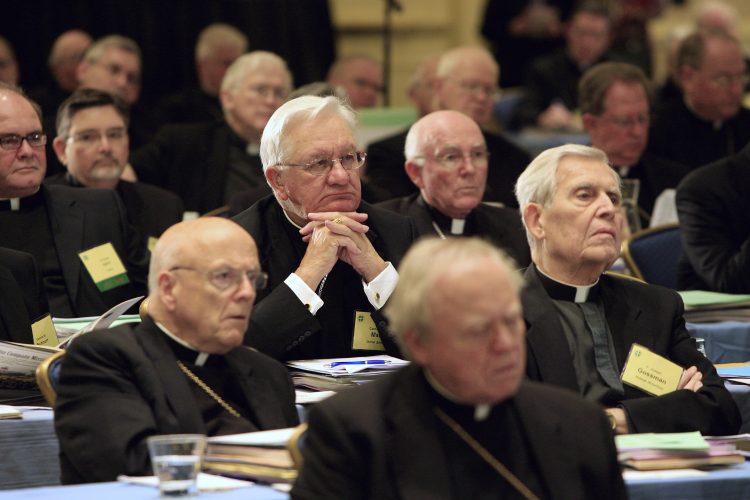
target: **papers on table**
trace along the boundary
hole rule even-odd
[[[653,449],[686,450],[704,450],[709,448],[709,444],[698,431],[693,432],[675,433],[652,433],[630,434],[619,435],[615,436],[615,441],[618,451],[625,451],[648,448]]]
[[[314,404],[324,400],[331,396],[335,394],[335,391],[308,391],[296,389],[295,391],[296,397],[296,403],[303,405],[310,404]]]
[[[253,482],[225,477],[201,472],[198,474],[197,481],[198,490],[202,492],[215,491],[226,491],[253,486]],[[157,488],[159,484],[157,476],[133,476],[121,475],[116,478],[120,482],[137,485],[153,487]]]
[[[685,305],[685,320],[696,323],[735,320],[750,320],[750,295],[730,294],[697,290],[679,291]]]
[[[22,419],[22,412],[19,408],[12,406],[4,405],[0,405],[0,420],[11,419]]]
[[[302,360],[287,362],[295,387],[320,391],[337,391],[344,388],[365,383],[409,364],[410,362],[386,355],[377,356]]]
[[[209,444],[220,444],[250,446],[285,446],[296,429],[295,427],[264,431],[252,432],[228,435],[209,437],[207,440]]]
[[[740,379],[750,379],[750,363],[729,363],[725,364],[716,364],[716,370],[720,377],[733,380]],[[741,383],[747,383],[747,381],[737,380]]]
[[[37,366],[45,359],[60,350],[54,347],[40,346],[4,341],[0,341],[0,375],[15,375],[25,377],[33,377]]]
[[[618,451],[618,461],[623,465],[639,470],[651,470],[680,469],[711,466],[736,464],[744,462],[744,456],[738,452],[736,447],[733,443],[722,441],[714,441],[709,443],[699,432],[687,432],[685,433],[657,433],[618,435],[614,438]]]
[[[70,332],[70,325],[74,322],[78,324],[85,322],[83,326],[76,330],[66,336],[65,340],[61,341],[58,347],[65,348],[78,336],[96,329],[106,329],[113,325],[114,322],[123,316],[123,313],[144,297],[138,296],[118,304],[107,311],[102,315],[98,317],[86,318],[73,318],[68,325],[67,331]],[[124,318],[120,323],[136,321],[141,321],[137,315],[130,315],[132,318]],[[56,325],[64,326],[67,320],[54,319]],[[58,336],[61,336],[61,328],[58,328]],[[66,333],[63,330],[62,334]]]

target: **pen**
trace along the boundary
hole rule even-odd
[[[345,361],[333,362],[328,365],[332,368],[339,366],[348,365],[383,365],[389,363],[387,360],[364,360],[360,361]]]

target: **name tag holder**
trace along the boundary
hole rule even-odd
[[[624,366],[621,377],[622,382],[654,396],[660,396],[677,390],[684,370],[681,366],[655,353],[642,345],[635,343],[632,345]]]

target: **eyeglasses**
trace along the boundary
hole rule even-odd
[[[454,80],[457,84],[464,92],[472,94],[482,93],[486,95],[491,97],[495,95],[499,90],[496,85],[487,84],[475,81]]]
[[[242,271],[237,269],[227,268],[206,273],[206,277],[211,284],[218,289],[223,291],[232,288],[238,287],[242,282],[243,276],[245,276],[256,291],[265,289],[267,285],[268,277],[267,273],[258,270]],[[169,269],[170,272],[174,271],[185,270],[202,273],[202,271],[194,268],[182,266],[176,266]]]
[[[106,137],[108,143],[121,143],[127,136],[127,130],[123,127],[119,127],[117,128],[112,128],[102,132],[98,130],[85,130],[77,133],[68,138],[68,141],[79,143],[87,147],[93,147],[99,145],[103,137]]]
[[[102,67],[111,75],[115,77],[124,74],[125,77],[128,84],[132,86],[139,86],[141,82],[140,75],[134,72],[128,72],[122,65],[115,63],[103,63],[98,61],[91,63]]]
[[[9,134],[0,136],[0,147],[4,150],[18,150],[25,139],[31,147],[39,149],[44,147],[47,141],[47,136],[42,132],[33,132],[23,136],[16,134]]]
[[[355,78],[353,81],[354,85],[357,87],[370,90],[377,93],[382,93],[384,89],[383,85],[373,82],[360,78]]]
[[[636,124],[640,126],[648,127],[650,123],[650,116],[646,114],[633,116],[623,117],[603,117],[619,128],[628,129],[632,127]]]
[[[297,167],[310,174],[316,176],[320,176],[327,175],[333,167],[334,163],[338,162],[345,171],[352,171],[362,167],[367,157],[366,153],[357,151],[335,159],[322,159],[304,164],[297,164],[291,163],[278,165],[283,167],[287,166],[292,167]]]
[[[455,170],[461,167],[467,158],[474,167],[486,165],[490,156],[490,152],[485,149],[478,149],[472,150],[465,154],[461,151],[457,149],[452,149],[436,154],[434,158],[436,162],[446,170]],[[425,159],[424,155],[416,158]]]
[[[273,96],[274,99],[281,100],[285,99],[289,93],[289,92],[286,88],[269,86],[265,85],[257,85],[255,86],[251,86],[247,89],[252,93],[263,98],[267,98]]]
[[[744,87],[750,80],[750,76],[746,73],[736,75],[721,75],[711,78],[711,80],[718,88],[726,89],[738,84]]]

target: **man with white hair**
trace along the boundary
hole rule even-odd
[[[221,120],[223,116],[219,95],[222,81],[230,65],[239,57],[248,50],[248,40],[245,34],[233,26],[222,23],[213,23],[200,32],[195,48],[195,63],[198,86],[192,86],[165,98],[159,106],[161,123],[175,123],[196,122]]]
[[[162,128],[153,142],[132,154],[131,162],[140,180],[171,190],[182,198],[186,210],[204,213],[227,204],[232,197],[243,190],[258,189],[258,198],[266,195],[268,191],[258,154],[261,135],[268,119],[292,89],[292,77],[283,59],[269,51],[254,51],[238,58],[228,69],[223,79],[220,94],[224,118],[221,122],[170,125]]]
[[[412,361],[411,365],[367,385],[340,393],[311,409],[303,452],[304,463],[291,494],[294,499],[342,498],[387,500],[401,498],[455,499],[464,498],[626,498],[626,493],[616,458],[613,437],[603,413],[594,405],[567,391],[523,380],[525,360],[524,325],[519,294],[522,281],[512,262],[503,252],[477,238],[440,240],[435,238],[420,241],[408,252],[400,267],[401,281],[386,308],[392,332]]]
[[[735,434],[742,422],[737,408],[710,361],[700,354],[685,327],[682,301],[675,291],[604,273],[619,256],[623,225],[620,180],[601,150],[581,145],[566,145],[544,151],[532,162],[518,179],[516,193],[531,248],[533,265],[526,270],[527,287],[523,295],[524,313],[528,329],[528,376],[532,379],[571,389],[587,399],[601,404],[617,433],[697,431],[711,435]],[[676,390],[669,391],[665,384],[663,395],[651,396],[650,385],[624,384],[620,375],[636,343],[684,368]]]
[[[399,353],[386,334],[386,323],[380,312],[399,280],[395,267],[413,240],[413,228],[408,219],[361,202],[361,184],[358,171],[367,156],[357,149],[355,137],[356,116],[351,108],[335,97],[302,96],[285,103],[274,113],[263,131],[260,151],[264,173],[273,193],[234,218],[253,236],[259,247],[261,263],[269,274],[270,289],[258,297],[256,310],[245,341],[263,352],[280,359],[327,358],[388,352]]]
[[[148,475],[152,472],[146,440],[152,435],[188,433],[213,436],[294,426],[298,422],[291,379],[283,366],[264,355],[241,345],[257,292],[265,286],[266,276],[261,270],[256,247],[251,237],[233,222],[220,218],[209,217],[177,224],[166,231],[154,247],[149,274],[148,315],[136,326],[124,325],[114,329],[91,332],[75,340],[68,349],[61,366],[55,415],[56,431],[60,442],[62,483],[114,481],[119,474]]]
[[[437,66],[433,87],[435,110],[454,110],[465,114],[471,118],[481,127],[488,125],[492,116],[499,72],[499,67],[488,50],[477,46],[461,46],[448,51],[441,56]],[[511,207],[516,207],[512,191],[515,180],[530,159],[527,153],[503,137],[483,130],[484,139],[490,155],[484,200],[499,202]],[[385,191],[392,197],[406,196],[418,191],[404,170],[404,148],[407,131],[398,134],[374,143],[368,147],[368,161],[366,176],[370,183]]]

